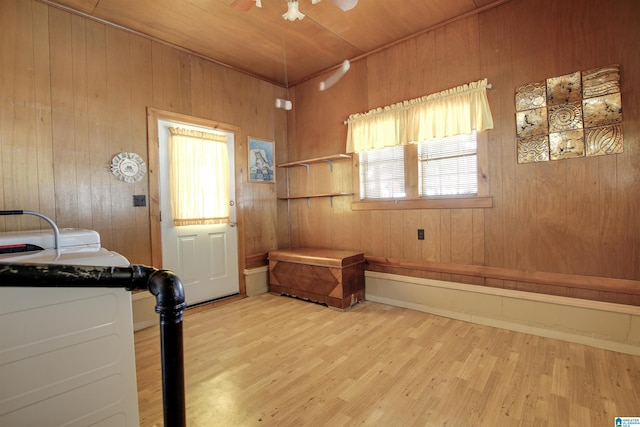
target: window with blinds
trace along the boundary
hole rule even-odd
[[[360,200],[375,199],[385,199],[402,198],[406,197],[405,182],[404,146],[398,145],[359,153]]]
[[[458,195],[472,195],[478,193],[477,161],[477,135],[474,131],[472,134],[460,135],[443,139],[426,141],[418,144],[418,161],[419,197]]]

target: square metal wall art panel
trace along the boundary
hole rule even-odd
[[[580,157],[585,156],[584,134],[583,130],[573,130],[570,131],[549,134],[550,148],[550,160],[556,160]]]
[[[582,106],[584,118],[584,127],[588,128],[620,123],[622,122],[622,116],[621,97],[619,93],[592,98],[582,100]]]
[[[517,163],[526,163],[622,153],[624,148],[622,125],[622,104],[620,90],[620,74],[618,64],[549,78],[542,82],[529,83],[515,89],[517,151]]]
[[[517,136],[521,138],[544,134],[548,134],[548,126],[547,107],[533,109],[516,113],[516,122],[517,128],[516,130]]]
[[[620,76],[619,67],[615,65],[594,69],[583,72],[583,98],[591,98],[616,93],[620,93]]]
[[[549,139],[548,135],[538,135],[531,137],[518,139],[518,163],[529,163],[549,161]]]
[[[582,89],[581,72],[575,72],[564,76],[550,78],[546,80],[547,90],[547,104],[550,105],[564,104],[575,101],[580,101],[582,98]]]
[[[574,102],[556,105],[548,107],[549,111],[549,117],[548,121],[549,123],[548,132],[551,133],[569,130],[582,129],[583,127],[583,116],[582,105],[580,101]]]
[[[585,143],[587,156],[594,156],[623,153],[623,133],[621,124],[597,128],[593,128],[585,130]]]
[[[530,83],[522,86],[516,89],[515,99],[516,111],[523,111],[547,106],[546,99],[547,98],[546,91],[546,82],[537,82],[535,83]]]

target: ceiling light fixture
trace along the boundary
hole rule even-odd
[[[287,12],[282,15],[282,16],[285,20],[294,21],[297,19],[301,20],[306,16],[300,12],[299,11],[298,6],[298,1],[296,0],[289,0],[288,3],[288,8]]]
[[[333,3],[337,6],[344,11],[347,11],[352,9],[357,5],[358,1],[359,0],[332,0]]]

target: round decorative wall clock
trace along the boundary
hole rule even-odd
[[[111,164],[111,171],[119,180],[130,183],[138,182],[145,176],[147,169],[145,162],[138,154],[133,153],[121,152],[113,157]]]

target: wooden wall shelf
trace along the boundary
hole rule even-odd
[[[354,194],[352,193],[327,193],[325,194],[316,194],[306,195],[292,196],[276,197],[280,200],[305,199],[314,198],[330,197],[341,196],[351,196]]]
[[[351,159],[351,156],[346,154],[338,154],[334,155],[321,157],[291,162],[275,165],[278,167],[286,168],[297,167],[307,167],[307,171],[309,174],[309,168],[310,164],[326,162],[330,165],[330,170],[333,171],[333,161],[338,160]]]
[[[333,155],[285,163],[276,165],[278,167],[284,168],[303,167],[307,167],[307,174],[310,174],[310,164],[325,163],[329,164],[330,172],[333,173],[333,162],[337,160],[350,160],[351,156],[347,154],[338,154]],[[307,199],[307,206],[310,207],[310,198],[330,198],[332,208],[333,206],[333,197],[344,196],[353,196],[354,193],[338,192],[340,193],[330,193],[310,194],[291,196],[292,195],[277,197],[278,200],[286,200]],[[289,185],[288,170],[287,172],[287,188]]]
[[[303,199],[307,199],[307,205],[309,206],[311,198],[324,198],[329,197],[331,200],[331,206],[333,206],[333,197],[344,196],[353,196],[353,193],[346,193],[337,193],[315,194],[309,195],[291,196],[277,197],[278,200],[290,200]]]

